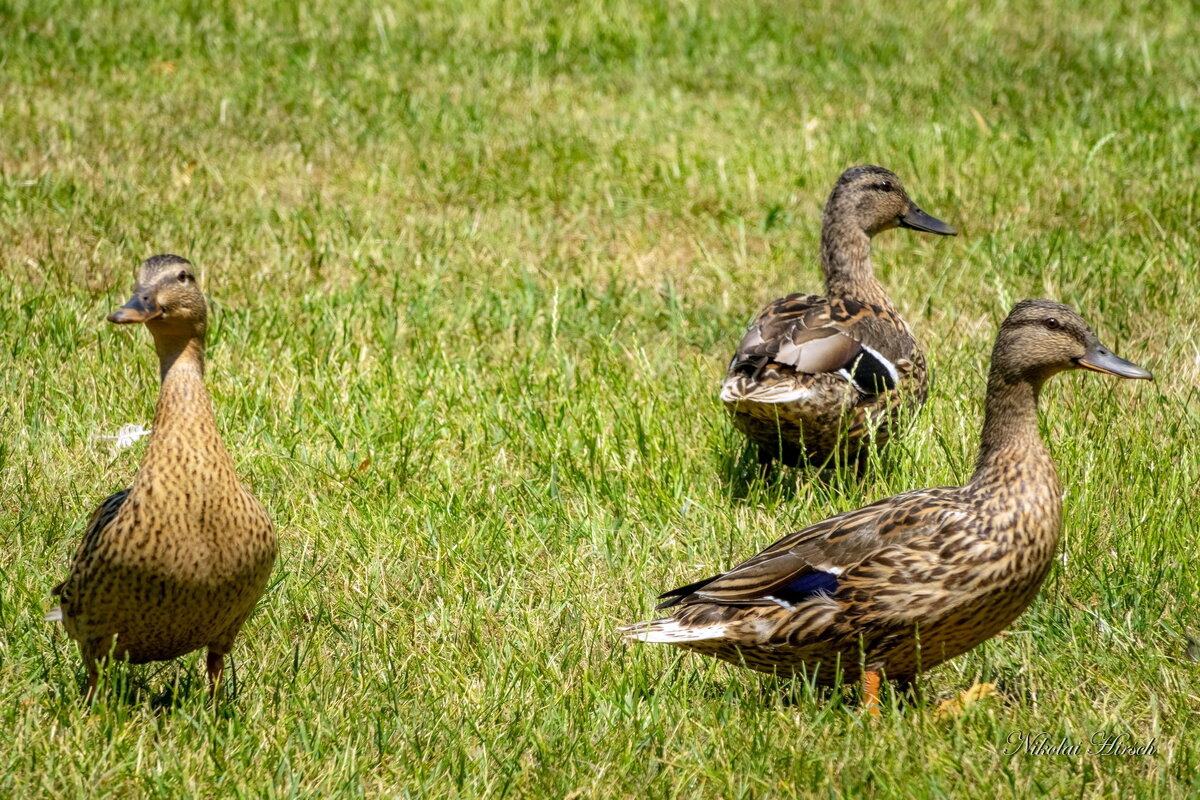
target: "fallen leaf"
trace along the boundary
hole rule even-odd
[[[191,177],[197,165],[195,161],[188,161],[179,166],[172,167],[172,179],[175,186],[180,187],[184,187],[190,185],[192,179]]]
[[[955,697],[941,702],[935,712],[935,719],[941,719],[959,716],[969,707],[990,696],[998,696],[995,683],[980,683],[972,686]]]
[[[977,125],[983,134],[990,134],[991,130],[990,127],[981,113],[973,107],[970,107],[969,110],[973,116]]]

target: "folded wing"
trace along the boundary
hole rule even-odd
[[[845,302],[832,304],[822,296],[797,294],[780,299],[768,306],[750,326],[739,345],[728,370],[725,400],[756,399],[765,402],[784,402],[791,398],[785,385],[809,375],[838,374],[865,394],[878,394],[896,387],[900,377],[891,359],[867,343],[869,328],[856,325],[856,314],[863,314],[864,306],[845,307]]]
[[[841,514],[784,537],[758,554],[725,573],[664,593],[659,608],[707,603],[734,606],[791,605],[819,594],[835,595],[843,574],[885,549],[895,547],[915,537],[938,534],[954,523],[956,516],[950,505],[940,502],[953,489],[929,489],[894,496],[857,510]]]

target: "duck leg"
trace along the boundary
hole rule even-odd
[[[79,647],[82,658],[87,669],[87,686],[83,694],[83,701],[85,705],[90,705],[94,700],[98,686],[101,663],[109,664],[115,645],[115,638],[110,636],[87,640],[79,642]]]
[[[766,482],[770,477],[774,469],[775,461],[775,454],[764,446],[759,445],[757,449],[758,473],[760,480]]]
[[[88,664],[87,686],[84,692],[83,701],[85,705],[89,705],[94,698],[98,682],[99,671],[97,661],[91,660]]]
[[[870,451],[867,446],[863,446],[853,455],[850,461],[854,477],[861,479],[869,471]]]
[[[215,698],[217,692],[222,678],[224,666],[224,653],[216,652],[210,647],[207,654],[206,663],[206,667],[209,684],[209,688],[210,698]]]
[[[880,716],[880,701],[881,675],[878,670],[868,669],[863,672],[862,679],[862,703],[868,715],[876,718]]]

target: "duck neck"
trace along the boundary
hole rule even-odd
[[[874,275],[870,260],[871,237],[858,225],[831,213],[827,214],[822,233],[821,256],[827,295],[831,298],[850,298],[888,308],[892,305],[882,286]]]
[[[154,339],[160,362],[160,379],[164,387],[170,378],[184,377],[194,373],[199,379],[202,386],[205,362],[203,338],[198,336]]]
[[[984,422],[980,450],[972,480],[972,484],[999,483],[1009,486],[1016,482],[1030,481],[1055,487],[1059,484],[1052,459],[1039,431],[1037,405],[1042,379],[1025,376],[1007,376],[994,369],[989,376]]]
[[[160,360],[161,386],[153,423],[153,432],[147,451],[143,468],[161,458],[180,460],[182,452],[202,463],[228,462],[229,458],[220,440],[212,407],[204,382],[204,343],[201,337],[155,340]]]

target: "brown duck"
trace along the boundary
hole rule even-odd
[[[1152,378],[1149,372],[1108,352],[1082,318],[1065,305],[1045,300],[1026,300],[1016,305],[1000,328],[992,355],[980,449],[973,476],[966,485],[910,491],[834,517],[787,536],[728,572],[667,592],[659,608],[676,608],[674,616],[623,628],[631,639],[670,644],[764,672],[805,675],[819,684],[863,678],[867,707],[875,708],[881,675],[903,682],[978,645],[1010,624],[1033,600],[1050,567],[1061,529],[1062,492],[1053,461],[1038,431],[1037,397],[1044,382],[1060,370],[1087,369],[1127,378]]]
[[[720,395],[737,428],[758,445],[760,460],[767,465],[777,458],[790,466],[802,462],[825,467],[839,452],[852,461],[865,455],[864,445],[871,437],[880,446],[886,443],[906,402],[913,409],[924,403],[927,393],[926,361],[910,331],[872,271],[869,255],[872,236],[896,226],[943,235],[956,235],[955,229],[923,212],[911,201],[896,174],[878,166],[856,166],[845,171],[836,182],[825,208],[821,242],[821,261],[827,296],[793,294],[772,302],[758,315],[742,339],[727,371]]]
[[[219,433],[203,378],[207,309],[188,260],[161,254],[142,263],[133,298],[107,318],[117,324],[144,323],[153,336],[160,363],[161,389],[146,454],[131,487],[107,498],[91,518],[66,580],[53,589],[61,605],[46,616],[61,620],[68,634],[78,643],[88,674],[88,696],[95,690],[99,662],[111,656],[135,663],[171,659],[207,646],[207,671],[212,691],[218,686],[226,654],[266,585],[275,560],[276,546],[272,522],[262,506],[240,482]]]

